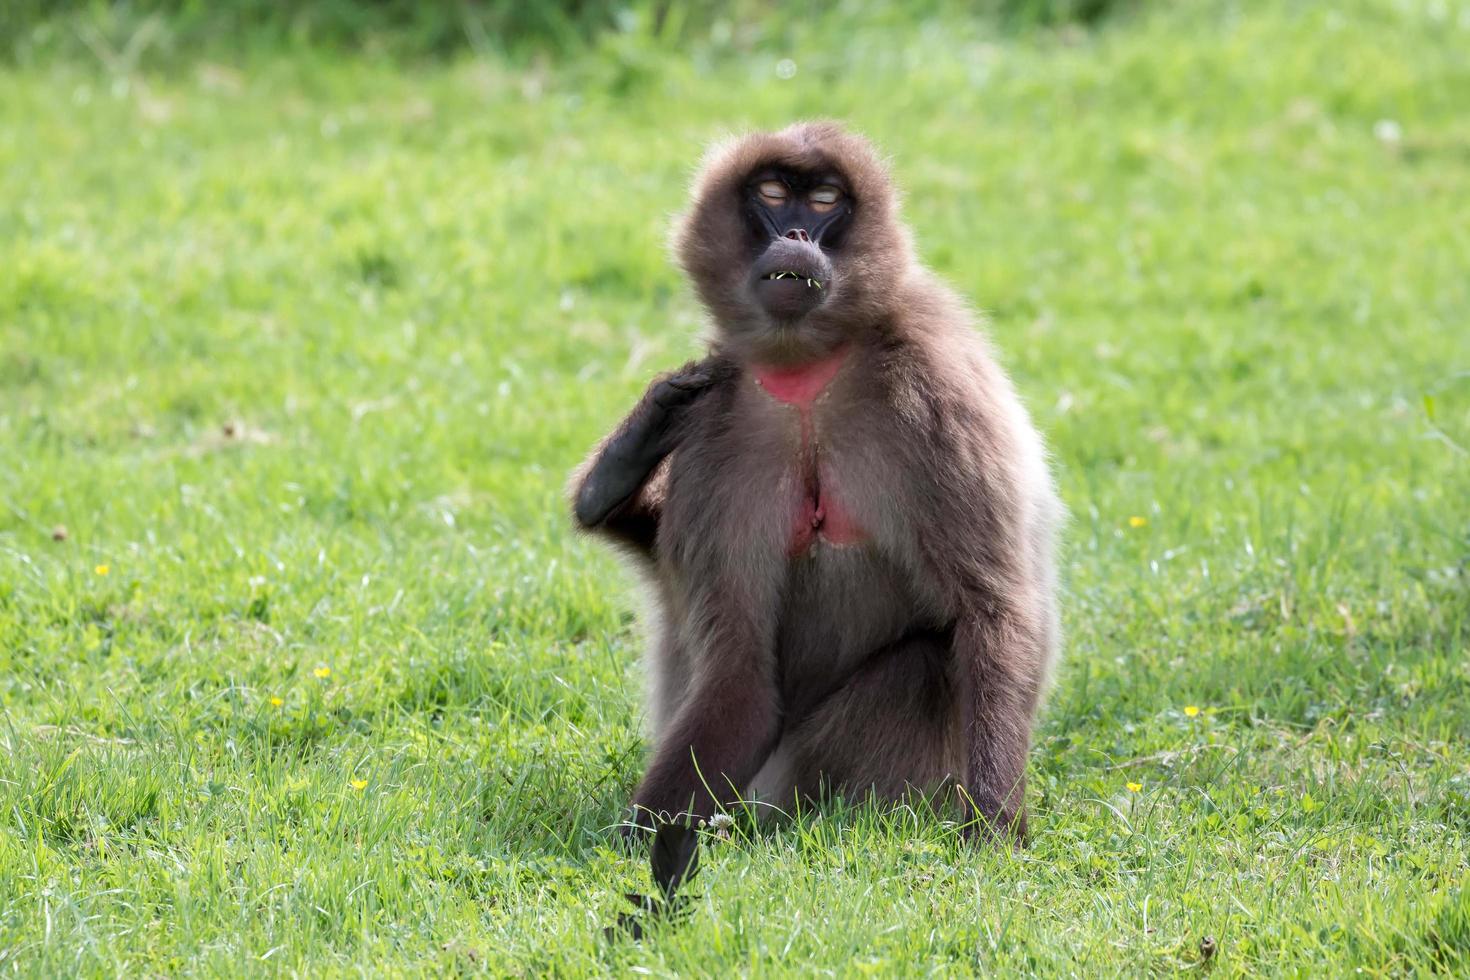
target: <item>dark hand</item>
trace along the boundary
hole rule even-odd
[[[635,495],[655,468],[677,445],[683,433],[679,423],[685,412],[709,387],[714,377],[702,365],[690,362],[677,372],[655,380],[617,434],[610,439],[578,492],[575,505],[577,519],[584,527],[593,527],[601,523],[620,506]]]
[[[662,412],[661,429],[670,429],[682,410],[695,401],[712,383],[712,375],[691,362],[678,372],[655,380],[645,394],[645,401]],[[658,412],[650,412],[650,423],[656,422],[652,417]]]

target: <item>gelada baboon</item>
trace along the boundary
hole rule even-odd
[[[675,252],[714,322],[708,357],[654,381],[633,411],[573,475],[575,519],[636,555],[654,594],[648,709],[656,748],[633,798],[634,831],[660,815],[706,815],[738,798],[786,803],[827,790],[888,798],[955,785],[971,830],[1025,837],[1024,768],[1033,719],[1058,645],[1054,537],[1061,515],[1040,437],[960,299],[918,263],[886,170],[867,141],[827,122],[735,139],[709,153],[674,237]]]

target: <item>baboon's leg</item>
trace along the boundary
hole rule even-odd
[[[882,799],[898,799],[911,790],[930,792],[940,789],[947,780],[963,775],[959,708],[951,682],[949,637],[939,633],[923,633],[906,637],[874,653],[840,687],[788,721],[780,744],[752,784],[752,794],[759,800],[785,809],[798,794],[814,799],[824,787],[852,798],[873,794]]]

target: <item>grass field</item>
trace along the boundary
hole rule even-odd
[[[0,975],[437,973],[726,975],[1271,973],[1309,976],[1470,970],[1470,25],[1456,4],[1159,4],[1097,32],[999,34],[977,23],[814,19],[777,46],[724,30],[687,54],[618,34],[569,63],[518,68],[474,57],[397,65],[338,54],[184,54],[160,69],[79,56],[0,68]],[[700,311],[664,255],[663,235],[704,141],[729,129],[819,114],[849,119],[891,152],[924,257],[977,303],[1051,444],[1072,523],[1066,539],[1066,655],[1031,758],[1032,847],[1018,855],[963,847],[943,816],[834,806],[757,835],[708,841],[688,921],[635,944],[601,937],[647,870],[609,837],[642,763],[632,577],[603,550],[572,535],[560,495],[565,472],[658,371],[699,350]]]

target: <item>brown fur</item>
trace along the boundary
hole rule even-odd
[[[709,154],[674,240],[677,256],[709,311],[715,328],[710,357],[683,372],[698,372],[709,386],[670,422],[672,450],[633,497],[594,527],[636,554],[655,596],[649,670],[654,757],[632,800],[638,812],[708,814],[719,806],[752,794],[780,806],[824,783],[842,792],[890,798],[954,781],[973,804],[974,828],[1025,833],[1024,768],[1032,723],[1058,647],[1054,537],[1062,516],[1039,436],[959,299],[917,263],[887,171],[866,142],[831,123],[816,123],[735,139]],[[833,258],[834,274],[826,301],[794,328],[775,329],[751,297],[739,202],[750,174],[771,163],[799,170],[834,169],[847,180],[855,210],[850,229]],[[750,366],[809,361],[843,344],[851,350],[843,369],[814,403],[812,414],[820,457],[869,540],[859,545],[820,545],[793,559],[786,554],[800,435],[796,412],[755,385]],[[651,392],[618,431],[633,439],[654,411]],[[586,487],[605,456],[601,446],[574,477],[574,489]]]

